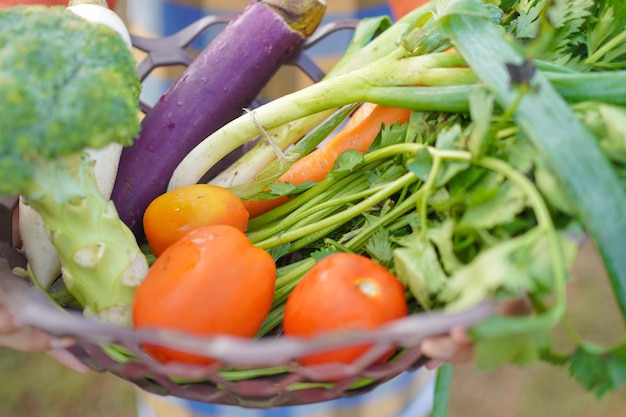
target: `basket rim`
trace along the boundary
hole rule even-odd
[[[140,347],[144,343],[155,344],[213,358],[228,364],[235,364],[241,367],[263,367],[280,366],[297,357],[322,350],[358,344],[373,343],[410,347],[417,345],[425,338],[447,333],[454,327],[470,327],[494,315],[497,311],[499,303],[493,300],[486,300],[464,310],[453,312],[433,311],[413,313],[384,325],[373,331],[357,331],[324,335],[313,338],[299,338],[291,336],[268,336],[257,339],[252,339],[226,335],[200,336],[174,330],[145,328],[139,329],[121,327],[84,316],[81,312],[62,309],[36,289],[14,274],[5,258],[0,258],[0,288],[9,295],[5,302],[13,315],[21,322],[60,337],[65,336],[73,337],[80,343],[103,345],[119,343]]]
[[[40,291],[12,272],[6,259],[0,256],[0,290],[8,295],[5,302],[10,312],[22,323],[61,337],[73,337],[77,342],[66,350],[92,370],[110,373],[133,384],[141,390],[158,395],[167,395],[194,401],[259,409],[316,403],[367,393],[398,375],[421,368],[430,359],[421,353],[421,341],[427,337],[445,334],[455,327],[470,327],[496,314],[500,304],[489,299],[463,311],[448,313],[437,311],[414,313],[369,332],[321,335],[311,340],[285,336],[265,336],[259,339],[247,339],[229,336],[197,336],[182,332],[159,329],[136,329],[117,326],[84,316],[81,312],[66,310],[55,304]],[[372,341],[371,347],[352,364],[300,365],[296,358],[304,354]],[[199,365],[174,362],[161,364],[142,350],[142,343],[153,343],[218,359],[210,365]],[[388,362],[377,362],[377,358],[391,347],[398,347],[399,352]],[[111,348],[121,347],[131,354],[121,359],[112,353]],[[242,378],[233,377],[229,372],[242,372]],[[255,374],[251,377],[245,376],[248,369]]]

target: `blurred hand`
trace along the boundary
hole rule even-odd
[[[437,368],[445,362],[455,364],[470,362],[473,356],[473,343],[463,328],[456,327],[451,329],[449,334],[441,336],[435,336],[425,339],[421,345],[422,353],[430,359],[425,365],[426,369],[432,370]]]
[[[4,347],[16,350],[30,352],[45,352],[59,362],[78,372],[85,373],[89,371],[89,368],[83,364],[64,348],[66,348],[74,344],[74,340],[70,338],[58,338],[28,326],[19,324],[5,306],[2,299],[2,294],[0,291],[0,347]]]
[[[431,337],[424,340],[421,345],[422,353],[431,359],[425,365],[425,369],[435,369],[445,362],[454,364],[467,363],[473,358],[473,342],[464,329],[460,327],[451,328],[450,334]],[[502,305],[500,309],[500,313],[505,315],[514,316],[526,315],[530,313],[531,309],[527,299],[523,298],[507,302]]]

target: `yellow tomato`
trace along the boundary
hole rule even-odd
[[[186,233],[195,228],[212,225],[228,225],[245,232],[248,223],[249,215],[240,198],[228,189],[219,186],[207,184],[195,184],[166,192],[153,200],[144,213],[143,221],[144,231],[149,245],[154,255],[158,257],[165,249],[178,240]]]

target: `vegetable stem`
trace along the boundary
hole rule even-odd
[[[454,367],[448,363],[443,365],[437,370],[437,374],[435,382],[435,389],[433,409],[431,416],[434,417],[446,417],[448,408],[452,378]]]
[[[416,206],[416,204],[421,195],[419,191],[413,193],[406,199],[392,209],[391,211],[380,217],[375,221],[371,222],[359,230],[360,231],[345,244],[346,248],[353,250],[359,247],[374,233],[382,227],[384,227],[395,220],[400,216]]]
[[[613,49],[621,45],[623,45],[626,40],[626,31],[622,31],[621,33],[611,39],[599,48],[591,55],[585,60],[585,62],[592,65],[595,64],[604,57],[604,55],[608,53]]]
[[[136,288],[143,279],[148,269],[147,261],[137,245],[134,235],[119,218],[112,202],[100,194],[93,172],[91,160],[84,154],[73,153],[50,162],[43,160],[39,161],[35,179],[25,199],[26,203],[34,208],[41,216],[61,259],[63,278],[67,289],[83,307],[85,314],[98,317],[112,323],[130,325],[131,307]]]
[[[555,303],[553,309],[545,313],[545,321],[537,321],[539,326],[549,325],[549,327],[553,327],[561,320],[565,313],[566,305],[566,294],[565,290],[566,278],[566,266],[564,262],[563,249],[555,229],[550,212],[545,203],[541,195],[529,179],[523,174],[515,170],[505,162],[491,157],[483,157],[474,161],[475,164],[499,173],[506,177],[522,190],[529,201],[529,205],[533,208],[538,223],[537,230],[546,233],[551,254],[553,260],[552,265],[552,271],[554,286]]]
[[[316,232],[327,227],[343,223],[356,216],[401,189],[405,186],[415,181],[418,178],[412,173],[407,173],[398,179],[392,182],[385,188],[381,190],[364,200],[341,212],[309,225],[274,236],[256,243],[257,246],[266,249],[283,244]]]
[[[427,215],[428,211],[427,207],[428,203],[428,196],[432,193],[442,162],[441,156],[435,154],[433,157],[433,164],[426,182],[420,190],[420,196],[417,203],[418,205],[418,211],[420,218],[421,225],[420,232],[420,238],[423,242],[426,238],[428,227]]]

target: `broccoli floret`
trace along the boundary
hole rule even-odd
[[[134,236],[119,218],[112,202],[100,194],[93,172],[93,162],[84,150],[101,148],[111,143],[130,144],[139,132],[138,106],[141,84],[136,72],[134,59],[121,37],[107,26],[90,23],[62,7],[18,6],[0,10],[0,170],[0,194],[18,194],[41,215],[61,258],[63,278],[68,289],[88,312],[112,321],[128,323],[134,290],[147,271],[147,263]]]
[[[61,7],[22,6],[2,10],[0,24],[0,124],[3,139],[0,145],[0,168],[14,180],[0,184],[0,193],[20,193],[32,178],[35,161],[42,157],[49,159],[88,148],[100,148],[114,141],[128,146],[138,133],[137,104],[141,85],[136,72],[134,59],[121,39],[108,27],[90,23]]]

